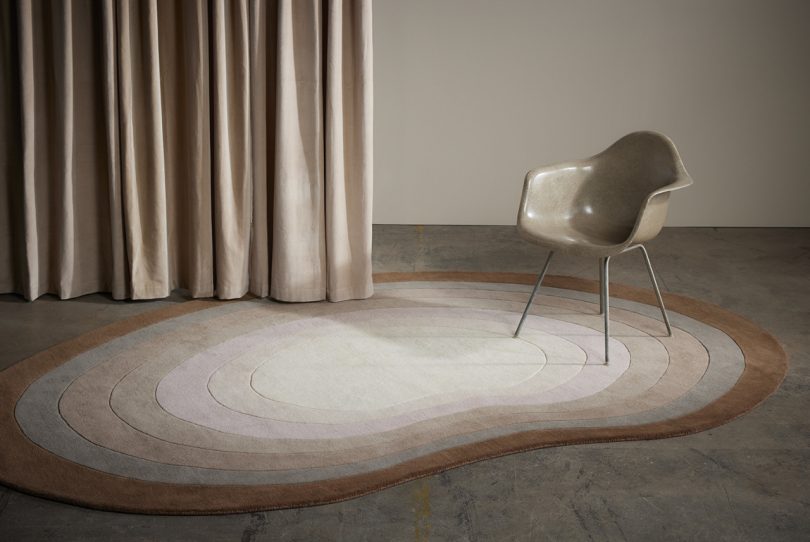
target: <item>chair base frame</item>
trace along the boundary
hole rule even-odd
[[[609,289],[609,268],[611,256],[600,258],[600,312],[604,317],[604,335],[605,343],[604,354],[605,364],[609,363],[610,324]],[[647,250],[642,244],[630,246],[621,253],[636,249],[640,250],[643,256],[651,283],[653,287],[657,300],[667,331],[667,336],[673,336],[670,322]],[[548,270],[554,251],[550,251],[545,263],[531,294],[515,332],[514,337],[518,337],[535,297]]]

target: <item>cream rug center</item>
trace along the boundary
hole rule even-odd
[[[298,343],[276,353],[271,346],[262,349],[254,355],[265,360],[252,375],[252,387],[258,394],[272,400],[314,409],[374,411],[420,399],[462,392],[478,393],[506,388],[528,380],[540,372],[546,361],[544,352],[532,343],[486,332],[455,327],[393,326],[373,322],[364,329],[342,326],[326,335]]]

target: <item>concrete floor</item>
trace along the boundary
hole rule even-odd
[[[126,515],[89,510],[36,498],[0,486],[0,540],[373,540],[810,540],[810,229],[734,229],[668,228],[648,246],[663,289],[710,301],[747,316],[779,337],[790,357],[790,371],[780,390],[753,412],[725,426],[692,436],[656,441],[588,445],[541,450],[475,464],[342,503],[304,509],[213,517],[173,517]],[[512,227],[375,226],[374,235],[374,271],[467,270],[537,272],[545,254],[518,240]],[[8,366],[41,349],[110,322],[187,299],[179,293],[157,302],[117,302],[101,294],[65,301],[47,297],[30,304],[13,295],[0,295],[0,368]],[[647,286],[647,278],[640,255],[631,253],[612,262],[612,281]],[[551,273],[596,278],[596,261],[561,256],[552,263]]]

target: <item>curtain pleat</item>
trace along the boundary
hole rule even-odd
[[[214,244],[213,237],[211,147],[212,128],[210,112],[208,5],[195,0],[164,2],[157,3],[158,11],[161,92],[163,103],[164,150],[166,174],[166,194],[169,273],[172,289],[182,285],[195,297],[206,297],[214,294]]]
[[[276,65],[277,55],[268,50],[269,45],[277,42],[277,20],[278,6],[276,0],[251,0],[250,5],[250,27],[249,38],[251,106],[250,125],[253,184],[250,260],[250,292],[260,296],[267,296],[270,292],[270,256],[272,252],[273,195],[273,169],[275,162]]]
[[[370,1],[333,0],[328,6],[326,77],[326,166],[325,170],[326,218],[326,241],[329,273],[328,288],[332,299],[337,300],[369,297],[372,293],[371,236],[362,225],[372,221],[372,126],[371,122],[373,67]]]
[[[7,2],[0,2],[0,84],[0,134],[3,144],[0,144],[0,179],[9,179],[5,182],[0,182],[0,257],[0,284],[7,289],[23,293],[30,290],[24,275],[27,258],[24,227],[22,190],[23,184],[22,116],[21,111],[22,103],[21,60],[20,49],[22,42],[17,13],[19,7]]]
[[[302,301],[323,299],[326,291],[326,281],[323,168],[323,131],[321,57],[321,0],[279,0],[278,21],[278,50],[277,71],[275,172],[274,177],[273,241],[270,296],[284,300],[298,298]]]
[[[0,113],[2,145],[0,152],[0,292],[18,292],[30,300],[49,292],[65,298],[109,290],[115,298],[149,299],[167,296],[174,288],[185,288],[195,297],[237,298],[249,292],[286,301],[339,300],[371,295],[371,0],[177,0],[74,0],[70,1],[20,0],[0,4],[0,22],[3,33],[0,54]]]
[[[98,49],[101,53],[101,64],[103,116],[103,148],[105,158],[99,172],[99,177],[106,177],[109,211],[109,234],[110,260],[108,267],[110,274],[106,287],[116,299],[131,297],[130,278],[125,242],[122,187],[120,169],[120,141],[118,115],[118,93],[116,8],[112,0],[104,0],[101,10],[102,41]],[[88,71],[92,71],[92,65]]]
[[[167,185],[164,149],[163,110],[160,71],[160,51],[158,40],[157,0],[123,0],[118,6],[118,36],[119,104],[118,115],[121,126],[121,155],[126,247],[130,264],[132,299],[145,299],[169,296],[172,288],[169,266],[167,213],[166,199]]]
[[[36,151],[35,139],[36,135],[34,71],[33,18],[33,7],[31,1],[22,1],[18,7],[19,59],[21,135],[22,147],[22,170],[21,174],[22,190],[18,192],[22,195],[23,224],[22,228],[25,254],[22,276],[22,292],[29,300],[40,292],[38,219],[35,175]]]
[[[58,14],[54,27],[55,46],[58,52],[55,59],[55,75],[58,80],[56,87],[58,91],[56,102],[58,130],[56,134],[54,148],[58,157],[55,161],[58,188],[56,196],[59,211],[56,217],[61,225],[57,233],[62,250],[58,251],[58,291],[64,295],[69,295],[75,280],[76,253],[74,249],[75,229],[75,211],[74,185],[76,173],[74,166],[75,141],[74,137],[74,85],[72,4],[68,1],[54,6],[54,12]]]
[[[213,178],[214,188],[216,275],[217,293],[224,298],[239,298],[249,290],[248,276],[252,188],[250,136],[250,100],[247,1],[213,0],[212,76],[213,154],[214,173]]]

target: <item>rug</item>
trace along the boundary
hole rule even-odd
[[[512,336],[535,277],[530,275],[471,273],[413,273],[376,275],[375,295],[367,300],[336,303],[282,304],[263,299],[190,301],[109,325],[40,353],[0,373],[0,481],[25,492],[95,508],[141,513],[198,514],[242,512],[321,504],[354,497],[471,462],[549,446],[673,437],[712,428],[747,412],[775,390],[786,373],[787,357],[775,338],[751,322],[714,305],[677,295],[665,295],[674,333],[668,338],[652,291],[611,285],[611,362],[605,365],[596,282],[565,277],[548,277],[517,340]]]

